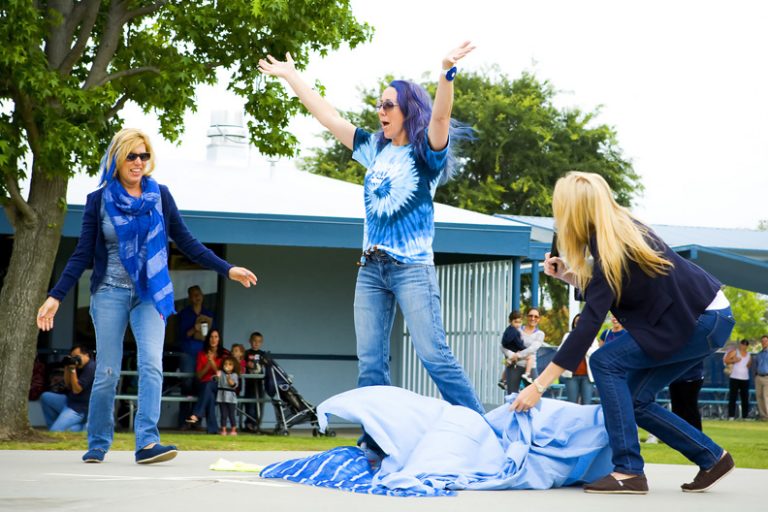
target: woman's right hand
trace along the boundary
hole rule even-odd
[[[53,327],[54,321],[54,317],[60,305],[60,301],[52,297],[48,297],[41,307],[39,308],[37,318],[37,324],[38,328],[44,331],[50,331]]]
[[[545,254],[544,269],[545,274],[557,278],[566,282],[565,275],[568,270],[566,263],[559,257],[552,257],[549,252]]]
[[[286,52],[285,61],[280,61],[271,55],[267,55],[266,59],[259,59],[258,66],[259,71],[265,74],[282,78],[285,78],[289,75],[296,72],[295,64],[289,52]]]

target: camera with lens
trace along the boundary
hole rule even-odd
[[[67,355],[62,358],[62,362],[64,366],[74,365],[79,367],[82,363],[82,359],[81,356],[77,355],[73,356]]]

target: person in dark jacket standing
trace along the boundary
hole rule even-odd
[[[174,312],[174,294],[169,272],[167,247],[170,237],[185,255],[200,265],[213,270],[248,287],[256,284],[257,279],[249,269],[234,266],[221,259],[195,239],[186,227],[167,187],[158,184],[151,176],[154,166],[154,155],[148,136],[137,129],[123,129],[114,136],[102,159],[100,187],[87,196],[79,241],[59,280],[38,312],[37,325],[44,331],[52,330],[54,317],[61,301],[86,268],[92,264],[90,312],[94,323],[98,356],[87,421],[88,447],[82,461],[93,463],[102,462],[112,443],[114,428],[114,399],[121,369],[123,339],[129,321],[137,344],[139,381],[138,408],[135,425],[136,446],[135,461],[142,464],[166,461],[176,457],[177,447],[161,445],[157,423],[160,415],[162,380],[162,354],[166,321]]]
[[[526,411],[536,404],[547,387],[566,370],[574,370],[586,353],[609,310],[627,330],[627,334],[601,347],[591,356],[590,365],[600,394],[606,429],[613,454],[614,472],[585,486],[587,492],[613,494],[644,494],[648,492],[637,429],[639,425],[698,465],[701,469],[692,482],[681,485],[684,492],[706,491],[735,467],[732,457],[705,434],[654,401],[657,392],[724,345],[734,326],[729,303],[722,292],[720,283],[705,271],[674,253],[651,229],[634,219],[628,211],[616,203],[607,182],[597,174],[572,172],[557,181],[553,196],[553,207],[560,257],[546,256],[544,272],[581,289],[586,303],[579,322],[545,370],[510,405],[514,411]]]

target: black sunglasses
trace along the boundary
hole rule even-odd
[[[143,162],[147,162],[150,158],[151,157],[150,153],[146,152],[142,153],[129,153],[126,157],[126,161],[131,162],[137,159],[138,158]]]
[[[389,111],[395,107],[399,105],[388,99],[386,100],[380,101],[375,104],[375,107],[377,111],[383,108],[385,111]]]

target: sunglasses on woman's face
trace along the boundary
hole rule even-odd
[[[393,102],[394,101],[388,99],[386,100],[380,101],[376,103],[375,107],[377,111],[383,108],[386,112],[390,111],[392,109],[396,106],[398,106],[398,104]]]
[[[150,153],[146,152],[142,153],[129,153],[126,157],[126,161],[131,162],[137,159],[138,158],[143,162],[147,162],[150,158],[151,157]]]

